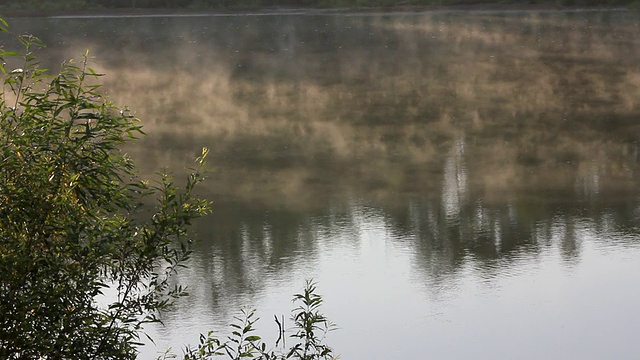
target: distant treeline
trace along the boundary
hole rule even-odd
[[[0,0],[0,9],[33,10],[76,10],[102,8],[137,8],[176,9],[180,8],[191,9],[231,9],[277,7],[315,7],[320,8],[343,7],[379,7],[412,6],[453,5],[476,5],[481,4],[528,5],[543,4],[567,6],[611,6],[638,3],[640,0],[526,0],[522,1],[486,0]]]

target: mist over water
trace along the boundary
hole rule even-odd
[[[357,15],[321,15],[72,19],[14,19],[13,30],[33,32],[49,45],[44,52],[48,66],[91,49],[97,71],[104,72],[104,89],[117,104],[128,105],[142,119],[147,136],[128,149],[147,178],[165,166],[179,177],[204,145],[211,149],[211,174],[200,193],[214,200],[214,214],[194,227],[200,237],[191,265],[175,279],[191,288],[191,296],[180,303],[176,312],[163,315],[166,326],[149,329],[161,348],[197,342],[197,334],[226,324],[242,305],[258,306],[264,332],[277,334],[272,314],[289,314],[291,296],[309,278],[317,279],[326,304],[325,312],[340,328],[327,339],[345,359],[432,358],[541,359],[632,359],[640,348],[634,337],[640,327],[640,272],[638,148],[640,133],[640,16],[628,11],[601,12],[443,13]],[[151,358],[155,350],[144,348],[143,358]]]

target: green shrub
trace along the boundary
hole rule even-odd
[[[100,94],[97,79],[102,76],[89,67],[86,54],[79,64],[67,62],[53,75],[40,68],[34,52],[43,45],[32,36],[19,36],[24,51],[1,51],[3,89],[0,98],[0,238],[0,359],[134,359],[143,323],[155,322],[157,311],[169,308],[174,299],[185,294],[181,287],[170,287],[168,279],[190,256],[190,241],[185,231],[191,221],[209,211],[209,203],[192,195],[192,189],[202,178],[202,169],[207,151],[203,152],[182,190],[174,186],[170,176],[163,174],[158,182],[151,183],[137,179],[133,162],[120,150],[123,144],[142,133],[138,120],[125,108],[118,108]],[[142,204],[155,198],[156,204],[151,210]],[[107,291],[111,294],[98,301],[101,294]]]
[[[177,188],[165,173],[153,184],[136,177],[135,165],[121,150],[122,145],[143,133],[137,119],[125,108],[118,108],[101,95],[98,80],[101,75],[88,66],[88,53],[79,64],[67,61],[54,76],[40,68],[35,52],[43,46],[35,37],[25,35],[17,37],[24,48],[21,52],[3,50],[0,54],[3,90],[0,94],[0,238],[0,333],[0,359],[135,359],[144,323],[158,322],[157,312],[169,309],[175,299],[186,294],[180,286],[169,287],[170,277],[189,259],[191,240],[185,233],[190,222],[210,211],[210,203],[192,195],[193,188],[201,181],[207,150],[203,149],[182,190]],[[293,297],[300,304],[293,312],[293,345],[287,349],[269,350],[254,333],[254,311],[243,312],[226,342],[210,335],[202,336],[199,347],[185,349],[184,360],[203,360],[220,356],[235,359],[251,356],[260,359],[333,359],[332,350],[323,341],[332,324],[318,311],[322,302],[314,283],[308,281],[303,292]],[[0,31],[6,32],[6,23],[0,19]],[[284,322],[276,319],[284,336]]]
[[[201,335],[199,345],[195,348],[187,347],[184,352],[183,360],[207,360],[221,358],[235,360],[239,360],[243,358],[252,358],[260,360],[284,360],[288,359],[309,360],[326,360],[337,359],[333,354],[333,349],[324,343],[325,335],[335,327],[319,310],[322,303],[322,297],[316,293],[316,284],[311,281],[307,281],[302,293],[294,294],[294,303],[300,304],[292,312],[293,327],[290,334],[291,338],[295,339],[294,344],[289,347],[285,347],[285,324],[283,318],[281,322],[275,317],[276,322],[280,330],[280,335],[275,345],[275,349],[268,349],[260,336],[254,334],[254,326],[257,321],[254,310],[242,310],[242,316],[236,318],[236,322],[230,325],[232,330],[231,335],[227,336],[225,341],[215,336],[214,332],[209,332],[207,336]],[[164,359],[176,356],[167,354]],[[278,347],[281,342],[284,346]]]

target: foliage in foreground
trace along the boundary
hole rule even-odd
[[[214,332],[209,332],[206,336],[200,335],[200,344],[196,347],[187,347],[184,351],[183,360],[206,360],[223,358],[237,360],[243,358],[251,358],[265,360],[282,360],[289,359],[312,360],[323,360],[335,359],[332,349],[324,343],[325,335],[335,327],[329,321],[319,310],[322,303],[322,297],[316,293],[316,285],[311,281],[307,281],[303,292],[294,296],[294,303],[300,303],[292,312],[293,328],[290,333],[289,337],[294,339],[294,344],[287,348],[285,344],[285,325],[284,320],[280,321],[275,317],[276,322],[280,330],[280,335],[275,345],[275,349],[268,349],[260,336],[254,334],[255,330],[254,326],[258,320],[255,316],[255,310],[242,311],[242,316],[235,318],[236,322],[231,324],[232,333],[224,339],[215,336]],[[163,359],[177,357],[174,355],[165,355]],[[282,347],[277,345],[282,342]]]
[[[137,120],[128,110],[117,107],[101,96],[97,82],[98,74],[88,66],[87,55],[80,64],[64,63],[57,74],[51,75],[39,67],[34,51],[42,46],[37,39],[27,35],[18,37],[25,51],[1,51],[0,56],[3,88],[0,96],[0,222],[0,359],[135,359],[142,324],[157,321],[156,313],[168,309],[174,299],[184,294],[183,288],[170,286],[169,278],[190,256],[190,240],[186,235],[186,228],[191,222],[209,211],[209,203],[192,195],[193,187],[202,180],[202,170],[207,151],[203,152],[182,190],[177,188],[169,175],[162,175],[159,181],[151,183],[137,179],[134,164],[119,148],[142,132]]]
[[[207,149],[203,150],[183,189],[178,189],[166,173],[153,185],[136,177],[134,164],[119,148],[143,131],[126,108],[118,108],[100,94],[96,79],[101,76],[88,66],[87,53],[79,65],[68,61],[54,76],[39,67],[34,51],[43,46],[37,38],[26,35],[17,37],[24,48],[24,52],[0,51],[2,86],[0,94],[0,232],[0,319],[0,359],[135,359],[143,324],[159,321],[156,316],[160,311],[167,310],[175,299],[186,294],[180,286],[170,287],[170,278],[189,258],[191,241],[185,232],[191,221],[210,211],[210,204],[191,193],[201,180]],[[331,325],[319,311],[322,300],[312,282],[307,282],[304,292],[293,297],[300,304],[293,313],[295,344],[287,349],[269,350],[254,332],[255,316],[253,311],[243,312],[225,342],[211,334],[201,336],[198,347],[184,349],[184,360],[201,360],[222,357],[237,359],[248,357],[268,360],[287,359],[332,359],[332,350],[322,342]],[[285,334],[284,323],[276,320],[281,329],[279,342]],[[0,30],[6,33],[6,23],[0,19]],[[156,206],[148,206],[155,198]]]

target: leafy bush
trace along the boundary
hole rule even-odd
[[[25,51],[2,51],[0,55],[3,89],[0,95],[0,154],[2,161],[0,172],[0,315],[0,359],[135,359],[141,326],[145,323],[157,321],[155,313],[169,307],[174,299],[185,294],[181,287],[170,287],[169,278],[190,256],[190,240],[186,235],[186,228],[191,222],[209,211],[209,203],[192,195],[195,185],[203,179],[202,171],[207,151],[203,151],[184,188],[178,190],[169,175],[162,175],[159,181],[151,183],[137,179],[133,162],[120,150],[123,144],[142,133],[138,120],[125,108],[118,108],[101,95],[97,81],[101,75],[89,67],[86,53],[81,63],[67,62],[54,76],[39,67],[35,51],[43,45],[36,38],[27,35],[18,37]],[[158,201],[151,209],[142,203]]]
[[[183,189],[178,189],[166,173],[154,184],[136,177],[134,164],[121,150],[122,145],[143,133],[137,119],[125,108],[119,108],[101,95],[98,80],[101,75],[88,66],[88,53],[78,65],[72,61],[63,64],[57,74],[51,75],[40,67],[35,52],[43,46],[35,37],[26,35],[17,37],[25,51],[0,51],[3,90],[0,94],[0,154],[2,161],[0,172],[0,314],[0,359],[132,359],[136,357],[143,324],[157,321],[157,312],[169,309],[175,299],[186,294],[180,286],[170,287],[170,278],[189,258],[191,241],[186,232],[189,223],[210,211],[210,203],[193,195],[194,188],[202,179],[207,149],[203,150]],[[250,356],[262,359],[332,359],[332,350],[322,342],[331,325],[319,311],[322,300],[312,282],[307,282],[303,293],[293,296],[300,305],[293,312],[295,344],[284,351],[268,350],[259,336],[253,335],[255,319],[253,310],[242,314],[225,343],[211,334],[202,337],[199,347],[185,349],[184,360],[203,360],[220,356],[236,359]],[[7,32],[6,23],[0,19],[0,31]],[[284,336],[284,323],[276,319]]]
[[[207,336],[201,335],[199,345],[195,348],[187,347],[184,352],[183,360],[206,360],[220,358],[236,360],[243,358],[253,358],[263,360],[283,360],[288,359],[311,360],[324,360],[335,359],[332,349],[324,343],[324,336],[334,327],[324,315],[319,312],[322,302],[322,297],[316,293],[316,286],[314,282],[307,280],[303,293],[295,294],[293,301],[301,304],[292,311],[293,331],[289,337],[296,339],[293,345],[288,348],[284,346],[285,325],[284,320],[280,321],[275,317],[276,322],[280,330],[280,335],[275,345],[275,349],[268,349],[260,336],[254,334],[254,326],[258,320],[255,316],[255,310],[242,311],[242,316],[235,318],[236,322],[231,324],[232,332],[223,343],[213,332],[209,332]],[[165,359],[176,355],[165,355]],[[277,347],[282,341],[283,347]]]

